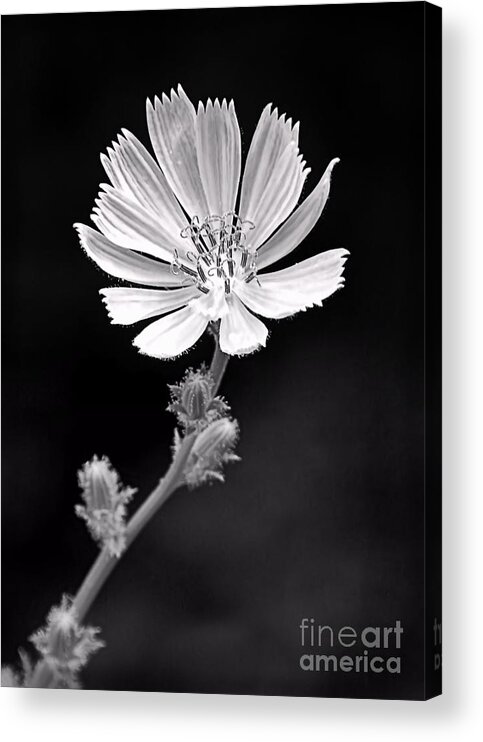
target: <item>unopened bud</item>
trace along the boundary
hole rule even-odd
[[[47,618],[46,625],[29,638],[43,658],[48,663],[55,675],[59,687],[78,687],[76,675],[81,668],[88,660],[89,656],[105,645],[97,636],[99,629],[91,627],[84,627],[79,624],[70,598],[63,596],[61,604],[52,608]]]
[[[1,678],[0,685],[3,687],[31,687],[31,682],[34,668],[27,654],[23,649],[19,649],[20,664],[20,668],[7,665],[1,668]]]
[[[186,384],[182,391],[182,402],[183,406],[187,411],[191,419],[196,420],[201,420],[206,416],[211,402],[211,385],[207,377],[200,374],[195,377],[190,384]]]
[[[211,423],[198,435],[193,446],[185,471],[185,478],[188,485],[194,487],[209,481],[224,481],[223,468],[224,464],[240,460],[233,450],[238,438],[238,425],[236,421],[225,417]]]
[[[93,459],[84,466],[85,477],[90,493],[90,506],[94,509],[100,510],[103,509],[109,509],[111,505],[112,493],[117,484],[115,472],[111,469],[108,459],[104,456],[101,460],[94,456]]]
[[[193,446],[193,452],[200,458],[211,458],[228,449],[233,447],[236,441],[238,434],[238,427],[237,422],[228,418],[223,418],[209,425],[197,438]]]
[[[169,411],[173,412],[186,432],[200,431],[210,423],[227,414],[229,408],[222,398],[214,395],[214,388],[215,384],[213,376],[203,365],[199,370],[188,369],[179,385],[169,385],[172,401],[168,407]]]
[[[0,682],[2,687],[21,687],[23,684],[21,679],[18,673],[12,667],[8,666],[1,667],[1,678]]]
[[[76,505],[76,514],[85,520],[92,536],[102,547],[106,546],[112,555],[119,557],[125,548],[126,514],[126,505],[137,490],[129,487],[123,487],[118,473],[111,465],[107,457],[99,458],[95,455],[92,460],[86,463],[78,473],[78,479],[79,485],[83,491],[82,495],[85,505]]]
[[[73,647],[76,641],[76,637],[77,623],[71,610],[55,608],[55,620],[52,620],[50,630],[47,639],[47,643],[46,650],[50,656],[55,657],[62,664],[67,663],[71,656]]]

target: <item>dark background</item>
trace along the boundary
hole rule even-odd
[[[82,673],[87,688],[267,694],[414,697],[421,694],[423,625],[423,323],[423,3],[3,17],[3,662],[10,662],[64,591],[74,593],[98,551],[72,510],[79,499],[75,470],[94,453],[108,454],[127,484],[139,486],[138,505],[168,466],[174,419],[166,411],[168,382],[178,381],[186,367],[210,359],[211,339],[206,337],[183,358],[166,363],[138,354],[130,345],[139,328],[111,327],[97,291],[116,282],[97,269],[80,250],[72,223],[87,222],[100,181],[106,181],[98,156],[124,126],[148,145],[144,100],[181,83],[193,101],[219,96],[235,99],[245,155],[260,112],[269,100],[301,123],[301,149],[312,170],[304,193],[311,191],[331,158],[339,155],[329,206],[309,237],[283,265],[341,245],[351,251],[345,288],[318,308],[277,323],[268,321],[272,333],[266,350],[230,362],[222,389],[242,427],[239,452],[244,461],[228,470],[227,484],[178,492],[150,524],[113,574],[88,616],[89,623],[100,626],[107,645]],[[299,622],[305,616],[335,627],[404,624],[402,674],[304,673],[299,668]]]

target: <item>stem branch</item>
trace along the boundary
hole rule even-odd
[[[158,485],[135,513],[127,524],[126,537],[126,545],[123,554],[157,511],[183,482],[183,472],[196,436],[192,434],[185,437],[165,476],[161,479]],[[88,573],[73,601],[73,606],[79,622],[83,621],[85,616],[105,581],[115,567],[119,560],[104,547]]]
[[[174,491],[183,484],[183,475],[186,463],[197,436],[193,433],[185,436],[168,470],[157,486],[133,515],[127,525],[125,553],[132,543],[158,510],[169,498]],[[73,605],[78,621],[82,622],[103,585],[120,559],[110,554],[107,548],[103,548],[82,583],[73,601]],[[216,395],[222,380],[229,358],[220,348],[217,335],[215,335],[215,349],[211,363],[210,370],[215,382],[213,395]],[[31,687],[43,688],[49,687],[52,680],[52,670],[45,660],[38,663],[31,682]]]

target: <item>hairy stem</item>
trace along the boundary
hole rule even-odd
[[[132,543],[158,510],[169,498],[173,492],[183,484],[183,475],[185,466],[196,438],[194,433],[184,437],[180,446],[168,470],[157,486],[134,514],[127,525],[125,553]],[[82,622],[102,587],[120,559],[110,554],[107,548],[103,548],[82,583],[73,601],[73,605],[79,622]],[[215,349],[210,369],[215,381],[214,394],[218,391],[228,362],[229,356],[223,353],[220,348],[217,335],[215,335]],[[31,687],[44,688],[49,687],[52,680],[52,671],[46,660],[38,663],[31,682]]]

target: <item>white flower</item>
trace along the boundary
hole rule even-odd
[[[112,185],[103,184],[91,218],[100,231],[81,224],[75,224],[85,251],[101,268],[116,278],[141,285],[145,288],[115,287],[100,290],[113,324],[128,324],[163,315],[144,329],[133,342],[143,353],[160,358],[176,357],[195,343],[210,323],[220,320],[219,343],[225,354],[246,354],[266,344],[268,330],[258,317],[283,318],[320,303],[343,285],[342,275],[346,249],[329,250],[278,272],[259,273],[295,249],[318,221],[328,197],[331,172],[338,159],[332,160],[314,191],[296,208],[308,172],[298,148],[298,126],[267,104],[262,113],[249,149],[238,198],[241,169],[241,138],[233,102],[199,103],[197,112],[180,85],[177,91],[147,104],[148,129],[158,164],[135,136],[125,129],[101,160]]]

